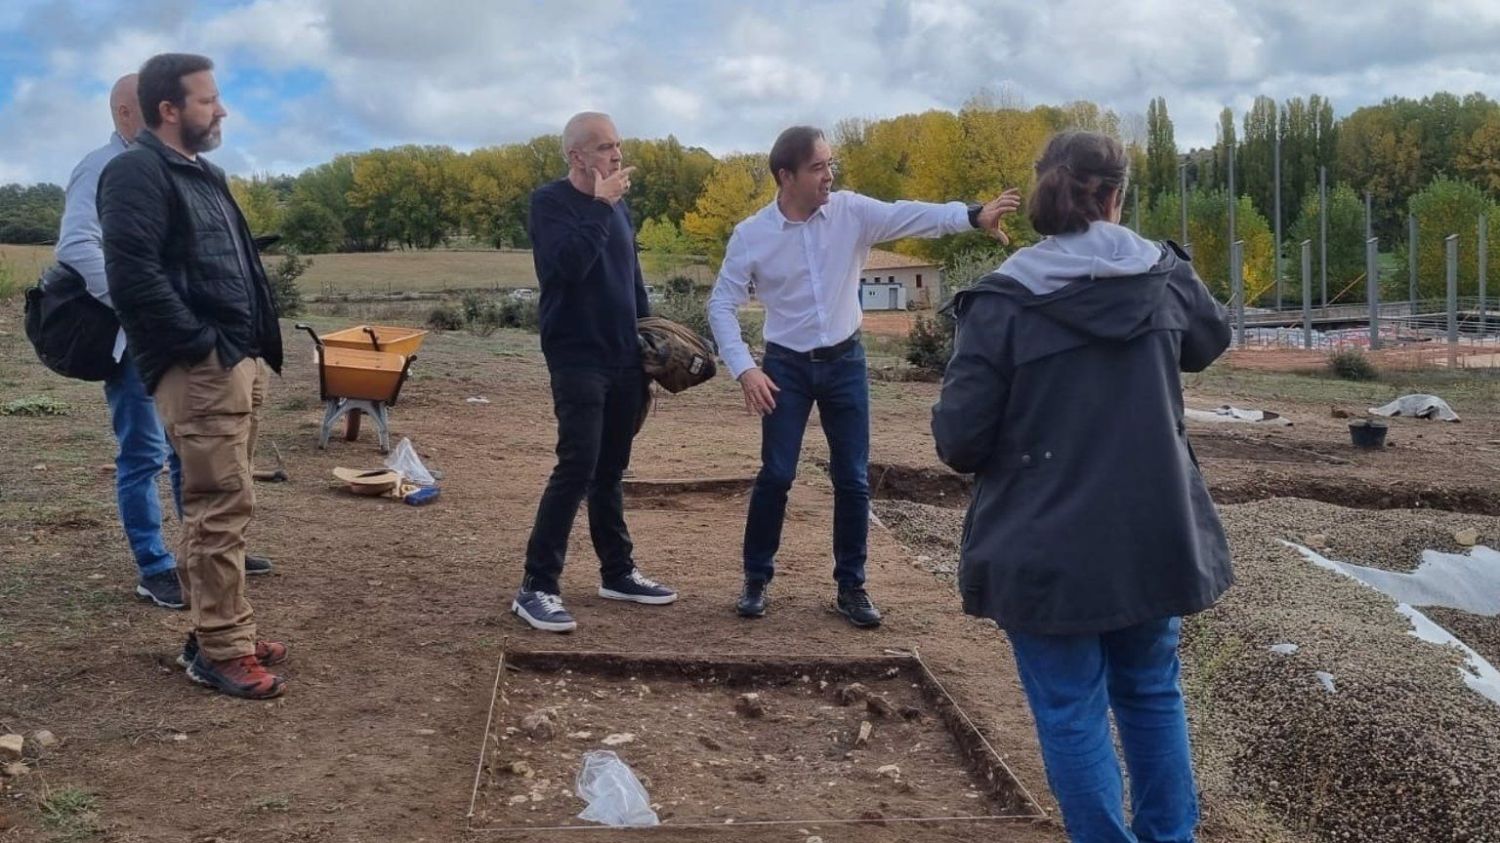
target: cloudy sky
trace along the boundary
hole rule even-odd
[[[212,55],[230,116],[216,160],[232,172],[296,172],[340,152],[406,143],[446,144],[464,150],[558,131],[568,114],[585,109],[609,110],[626,136],[675,136],[715,152],[764,150],[784,125],[957,107],[981,88],[1016,93],[1029,105],[1089,99],[1123,113],[1143,112],[1151,96],[1166,96],[1181,147],[1211,144],[1217,112],[1226,104],[1241,112],[1258,93],[1284,98],[1320,92],[1332,98],[1340,114],[1393,95],[1420,97],[1437,90],[1500,94],[1500,0],[1369,0],[1350,6],[1323,0],[757,0],[46,0],[0,1],[0,182],[64,181],[75,160],[108,137],[107,91],[112,82],[158,51],[190,51]]]

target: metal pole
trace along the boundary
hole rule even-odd
[[[1188,226],[1188,208],[1186,163],[1179,163],[1179,197],[1181,216],[1181,245],[1186,249],[1189,241]]]
[[[1379,347],[1379,331],[1380,323],[1379,300],[1378,255],[1378,241],[1376,237],[1371,237],[1366,240],[1366,259],[1367,291],[1370,325],[1370,347],[1373,351]]]
[[[1368,189],[1365,193],[1365,238],[1368,239],[1373,236],[1372,225],[1372,194]]]
[[[1487,242],[1488,229],[1487,213],[1481,213],[1479,218],[1477,259],[1478,263],[1478,295],[1479,335],[1482,339],[1486,332],[1487,322]]]
[[[1234,173],[1235,169],[1234,158],[1234,143],[1228,143],[1228,242],[1232,243],[1236,242],[1236,199]]]
[[[1458,235],[1454,234],[1446,237],[1446,281],[1447,303],[1447,333],[1449,348],[1449,369],[1456,368],[1458,337],[1457,306],[1457,273],[1458,251]]]
[[[1313,341],[1311,313],[1311,263],[1312,243],[1311,239],[1305,239],[1301,244],[1302,305],[1304,341],[1304,347],[1310,350],[1313,346]]]
[[[1327,199],[1326,166],[1320,166],[1319,182],[1320,210],[1321,296],[1321,302],[1324,309],[1328,308],[1327,247]]]
[[[1275,308],[1279,311],[1282,305],[1282,242],[1281,177],[1281,144],[1279,118],[1278,113],[1274,134],[1273,178],[1274,182],[1274,234],[1275,238],[1274,261],[1276,300]]]
[[[1234,324],[1238,335],[1237,343],[1240,348],[1244,348],[1246,344],[1245,321],[1245,306],[1242,269],[1243,249],[1243,243],[1235,240],[1231,245],[1230,257],[1231,269],[1231,300],[1233,307]]]
[[[1408,218],[1409,238],[1408,250],[1409,254],[1409,296],[1411,304],[1411,313],[1414,317],[1417,312],[1418,290],[1418,260],[1417,256],[1418,238],[1418,227],[1417,220],[1414,214],[1409,214]]]

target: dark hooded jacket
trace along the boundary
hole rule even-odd
[[[97,197],[110,295],[147,391],[151,393],[171,366],[196,364],[214,350],[226,370],[249,356],[258,356],[279,373],[282,362],[282,341],[270,287],[247,223],[232,197],[223,172],[200,155],[194,162],[170,149],[149,131],[143,131],[129,150],[112,159],[101,174]]]
[[[993,619],[1005,630],[1052,635],[1100,633],[1208,608],[1234,579],[1224,533],[1184,431],[1180,371],[1201,371],[1223,352],[1230,339],[1225,313],[1199,280],[1186,253],[1173,244],[1151,243],[1108,223],[1094,223],[1096,231],[1025,250],[954,299],[958,335],[931,424],[940,458],[957,471],[977,474],[963,533],[959,585],[965,612]],[[1118,254],[1089,257],[1088,248],[1114,249]]]

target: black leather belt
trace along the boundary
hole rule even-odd
[[[815,363],[832,361],[838,359],[859,344],[861,340],[861,332],[857,330],[850,337],[834,345],[816,348],[805,352],[797,351],[772,342],[767,342],[767,354],[774,352],[778,356],[785,356],[804,360]]]

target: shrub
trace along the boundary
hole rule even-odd
[[[504,307],[493,302],[481,302],[471,305],[466,296],[465,307],[466,316],[472,313],[466,321],[466,329],[471,333],[480,337],[488,337],[504,325]]]
[[[11,401],[0,407],[0,416],[60,416],[69,415],[70,409],[67,404],[49,395],[22,397]]]
[[[501,304],[501,322],[504,327],[521,329],[534,332],[539,330],[539,310],[537,301],[533,299],[510,299]]]
[[[304,309],[301,292],[296,280],[312,265],[312,260],[303,258],[294,251],[288,251],[281,261],[268,269],[267,274],[273,301],[280,316],[291,317],[300,314]]]
[[[479,318],[482,310],[488,302],[486,296],[476,291],[469,291],[464,294],[461,301],[463,319],[467,323],[472,322]]]
[[[1379,374],[1376,368],[1359,348],[1345,348],[1330,354],[1328,362],[1328,368],[1334,376],[1344,380],[1359,381],[1377,380]]]
[[[705,338],[712,338],[706,309],[706,298],[693,290],[683,295],[670,290],[667,295],[653,307],[653,314],[687,326]]]
[[[683,275],[679,275],[668,278],[664,284],[666,296],[691,296],[695,294],[697,288],[693,279]]]
[[[953,351],[954,323],[946,312],[930,318],[922,316],[917,317],[908,335],[906,357],[907,361],[917,368],[940,373],[945,369]]]
[[[431,310],[427,318],[428,327],[435,330],[449,331],[463,329],[465,322],[463,314],[456,308],[445,305],[441,305]]]

